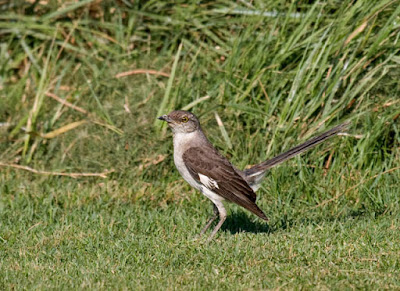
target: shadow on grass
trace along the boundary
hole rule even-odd
[[[240,211],[231,213],[227,218],[221,229],[223,231],[227,231],[233,234],[244,232],[256,233],[268,233],[270,234],[280,230],[286,230],[301,225],[318,225],[322,223],[342,222],[347,221],[350,219],[368,219],[369,216],[363,210],[351,210],[338,217],[334,215],[328,215],[316,214],[311,217],[299,216],[290,217],[286,215],[282,215],[279,219],[268,223],[244,212]]]
[[[233,234],[244,232],[259,233],[271,233],[272,231],[271,227],[267,223],[262,220],[258,221],[253,218],[249,217],[246,213],[242,212],[236,212],[230,214],[227,218],[224,224],[222,225],[221,230],[228,231]]]

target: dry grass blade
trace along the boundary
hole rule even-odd
[[[164,155],[160,154],[155,158],[148,158],[144,159],[140,165],[139,164],[138,170],[141,171],[142,171],[152,165],[156,165],[160,163],[165,160],[166,157],[167,159],[167,155]]]
[[[368,21],[366,21],[363,23],[349,35],[350,36],[346,39],[345,44],[346,45],[351,42],[352,38],[353,39],[365,29],[368,23]]]
[[[61,176],[65,176],[74,178],[81,177],[96,177],[107,178],[107,174],[114,172],[114,170],[105,170],[104,172],[100,173],[69,173],[57,172],[45,171],[37,170],[27,166],[24,166],[16,164],[8,164],[0,162],[0,166],[5,167],[9,167],[17,169],[19,169],[42,175]]]
[[[94,123],[95,124],[108,128],[113,131],[121,135],[123,131],[116,127],[110,124],[105,124],[107,123],[102,122],[94,115],[82,108],[72,104],[69,102],[63,99],[52,93],[48,92],[46,92],[46,96],[50,97],[66,106],[84,114],[90,117],[91,119],[90,121]],[[80,125],[82,124],[75,125],[74,123],[73,127],[74,128]],[[68,129],[67,127],[68,130],[72,129],[72,128]]]
[[[45,95],[51,98],[52,98],[57,101],[68,107],[73,109],[86,115],[89,115],[89,112],[84,109],[72,104],[69,102],[59,97],[53,93],[49,92],[46,92]]]
[[[137,70],[133,70],[119,73],[115,75],[115,78],[119,78],[128,76],[132,75],[141,74],[146,74],[157,75],[161,76],[168,77],[171,75],[169,74],[164,72],[152,70],[140,69],[135,69]]]
[[[73,122],[57,129],[52,131],[45,134],[44,134],[39,135],[43,138],[50,139],[69,131],[79,126],[87,123],[87,121],[85,120],[80,120],[82,121]]]

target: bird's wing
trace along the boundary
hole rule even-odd
[[[183,155],[183,160],[190,173],[194,179],[205,187],[220,195],[220,196],[245,208],[252,212],[261,218],[267,220],[266,216],[258,207],[255,203],[256,199],[256,195],[248,184],[236,171],[229,161],[218,152],[212,148],[205,149],[198,147],[192,147],[185,151]]]

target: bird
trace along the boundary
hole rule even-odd
[[[219,221],[211,233],[207,240],[208,242],[212,240],[227,218],[227,212],[223,202],[226,201],[235,203],[246,209],[265,221],[269,221],[264,212],[257,206],[255,193],[261,185],[262,180],[269,169],[291,158],[308,150],[345,130],[348,126],[348,122],[339,125],[273,158],[255,165],[245,170],[240,170],[233,165],[229,160],[218,151],[207,138],[202,129],[198,118],[192,112],[181,110],[175,110],[167,114],[157,118],[167,123],[173,134],[173,155],[176,168],[185,181],[212,201],[214,213],[200,232],[200,237],[206,232],[219,215]]]

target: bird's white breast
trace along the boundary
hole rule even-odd
[[[174,148],[174,162],[176,167],[183,178],[193,187],[199,190],[201,185],[192,177],[187,168],[183,160],[183,156],[184,152],[188,149],[191,141],[195,136],[196,132],[190,133],[175,133],[173,138]]]

